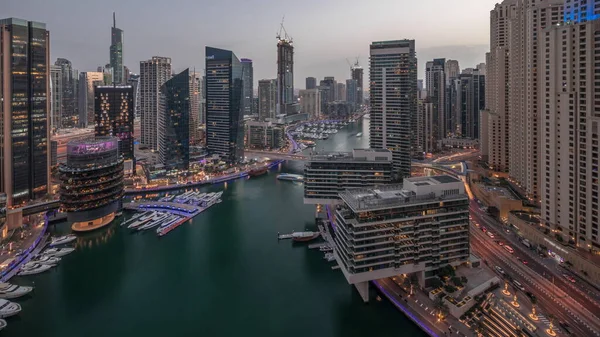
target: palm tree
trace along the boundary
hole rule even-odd
[[[548,314],[547,317],[550,322],[548,331],[550,335],[554,335],[555,334],[553,330],[553,323],[555,318],[553,314]]]
[[[532,319],[537,320],[536,310],[535,310],[537,302],[537,298],[536,297],[532,297],[531,299],[532,307],[532,311],[530,315],[530,316]]]
[[[444,302],[442,298],[439,297],[435,300],[434,305],[434,309],[438,311],[438,320],[443,320],[443,319],[449,311],[447,306]]]

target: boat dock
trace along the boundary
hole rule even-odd
[[[326,241],[324,242],[322,242],[310,244],[308,246],[309,249],[314,249],[324,247],[330,247],[330,244]]]
[[[43,236],[36,247],[17,265],[9,272],[2,277],[1,281],[6,282],[14,276],[20,271],[20,267],[28,262],[33,258],[39,254],[48,245],[49,241],[50,234],[46,232]]]

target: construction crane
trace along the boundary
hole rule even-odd
[[[359,62],[359,57],[356,57],[356,61],[352,65],[348,58],[346,58],[346,60],[349,66],[351,71],[356,68],[360,67]]]
[[[289,36],[284,26],[284,22],[285,16],[283,16],[280,26],[280,28],[278,32],[276,34],[276,38],[280,41],[282,40],[287,41],[291,43],[292,41],[292,40],[291,36]],[[283,38],[282,37],[282,32],[284,33]]]

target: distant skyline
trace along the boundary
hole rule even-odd
[[[95,71],[98,66],[109,63],[109,49],[111,37],[112,11],[116,12],[117,27],[124,30],[124,65],[137,74],[140,62],[155,56],[171,57],[175,74],[187,68],[204,69],[204,49],[207,45],[232,50],[240,57],[253,59],[254,65],[254,82],[266,78],[276,78],[276,33],[285,14],[285,27],[293,39],[295,48],[294,84],[296,89],[304,89],[306,77],[315,77],[319,80],[326,76],[334,76],[339,82],[351,78],[346,58],[352,63],[359,56],[359,63],[365,70],[365,86],[368,87],[368,60],[369,46],[372,41],[404,39],[416,39],[419,78],[424,78],[425,61],[435,58],[457,59],[463,69],[485,61],[485,54],[489,49],[489,14],[499,0],[456,0],[451,2],[442,0],[430,0],[415,2],[408,6],[405,1],[389,0],[377,0],[376,4],[362,0],[344,0],[289,2],[266,0],[247,1],[229,0],[206,3],[188,0],[181,0],[176,3],[151,0],[83,2],[72,0],[22,0],[9,2],[3,5],[1,16],[44,22],[50,32],[52,64],[57,58],[68,58],[79,71]]]

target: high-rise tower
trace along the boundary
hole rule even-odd
[[[49,34],[44,23],[9,18],[0,20],[0,45],[2,49],[0,55],[0,91],[0,122],[3,126],[0,130],[1,145],[0,168],[0,191],[7,193],[7,206],[16,205],[44,195],[50,191],[50,157],[49,124],[50,98]]]
[[[123,57],[123,49],[124,37],[123,30],[116,27],[116,17],[113,11],[113,25],[111,29],[110,61],[110,65],[112,69],[113,73],[113,83],[118,84],[124,84],[125,82],[124,74]]]
[[[357,92],[355,98],[356,96],[356,104],[359,105],[363,104],[364,98],[364,86],[363,88],[364,82],[363,84],[364,69],[359,65],[358,60],[357,60],[355,64],[351,66],[351,79],[355,80],[357,88],[356,87]]]
[[[141,144],[148,146],[152,150],[158,150],[158,146],[157,125],[159,108],[160,90],[161,86],[171,77],[171,58],[154,56],[149,60],[140,62],[140,78],[139,82],[140,90],[140,96],[141,132]]]
[[[293,58],[294,50],[292,38],[287,34],[282,21],[280,30],[276,37],[278,38],[277,49],[277,106],[278,114],[286,114],[293,113],[292,105],[294,102],[294,79],[293,72],[294,60]]]
[[[451,118],[446,113],[446,84],[445,59],[435,59],[426,63],[426,83],[427,95],[430,102],[433,103],[433,128],[434,146],[441,140],[447,136],[447,133],[453,130]]]
[[[370,44],[370,86],[371,116],[370,125],[370,147],[391,150],[393,159],[393,180],[399,180],[410,176],[411,156],[412,147],[416,147],[416,139],[413,139],[413,131],[416,127],[417,101],[417,61],[414,40],[377,41]]]
[[[242,96],[243,96],[243,75],[242,66],[236,55],[231,51],[206,46],[206,81],[206,146],[209,153],[218,155],[229,164],[234,164],[244,159],[244,133]]]
[[[243,109],[244,115],[253,115],[252,106],[254,97],[253,76],[253,63],[251,59],[243,58],[240,61],[242,66],[243,76]]]
[[[189,165],[189,126],[191,102],[190,99],[190,73],[188,68],[165,82],[161,88],[161,105],[158,118],[158,135],[160,159],[162,164],[169,168],[188,169]]]

